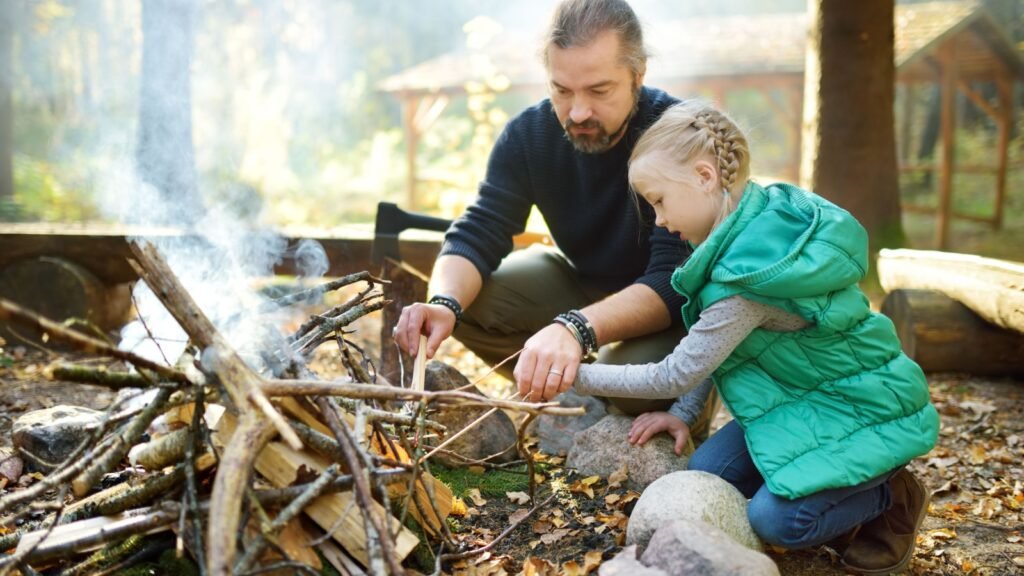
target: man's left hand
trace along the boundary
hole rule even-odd
[[[574,336],[561,324],[552,324],[539,331],[528,340],[514,370],[514,374],[520,395],[526,400],[537,402],[549,400],[570,388],[575,379],[582,357],[580,346]]]

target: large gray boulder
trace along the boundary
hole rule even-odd
[[[527,432],[538,437],[538,446],[541,451],[551,455],[566,456],[573,444],[575,434],[592,426],[606,416],[607,412],[604,402],[595,397],[581,395],[570,389],[553,399],[561,405],[567,407],[585,407],[586,413],[581,416],[559,416],[543,414],[536,418],[530,425]]]
[[[680,519],[658,527],[639,560],[643,565],[660,569],[668,574],[685,574],[689,576],[779,576],[779,569],[769,557],[739,544],[729,534],[703,521]]]
[[[686,469],[689,455],[677,456],[674,451],[674,440],[666,434],[659,434],[642,446],[631,445],[628,441],[628,433],[634,418],[620,415],[608,415],[592,426],[576,434],[574,443],[567,456],[566,466],[577,470],[584,476],[598,475],[606,478],[625,465],[628,473],[627,487],[641,492],[655,480],[670,473]]]
[[[28,470],[49,473],[62,463],[90,434],[98,428],[103,417],[103,412],[82,407],[66,405],[60,405],[49,408],[30,412],[17,418],[12,425],[12,444],[23,457]]]
[[[443,449],[459,455],[457,456],[441,452],[431,458],[449,467],[465,466],[467,461],[480,460],[498,454],[487,461],[494,463],[502,463],[514,460],[517,456],[516,446],[517,438],[516,428],[507,414],[498,409],[484,420]],[[424,387],[428,391],[448,391],[469,386],[469,380],[453,367],[439,361],[433,360],[426,365]],[[469,408],[447,409],[431,414],[430,418],[444,425],[447,429],[446,436],[453,435],[472,423],[489,410],[486,406]],[[479,394],[483,394],[475,387],[469,387],[465,391]],[[444,438],[431,440],[430,444],[437,445],[444,441]]]
[[[682,471],[669,474],[657,480],[648,486],[636,503],[627,528],[627,544],[636,544],[642,547],[646,546],[657,529],[675,520],[682,519],[705,522],[722,530],[738,543],[752,550],[761,552],[762,544],[750,525],[747,515],[747,500],[735,487],[719,477],[702,471]]]

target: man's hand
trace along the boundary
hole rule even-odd
[[[454,312],[444,306],[418,303],[404,307],[395,329],[394,337],[396,342],[402,350],[413,356],[418,353],[420,335],[424,333],[427,337],[426,346],[426,358],[433,358],[441,342],[452,334],[456,320]]]
[[[552,324],[539,331],[528,340],[514,370],[514,374],[520,395],[526,400],[537,402],[549,400],[570,387],[574,381],[582,356],[580,345],[572,334],[561,324]]]
[[[640,415],[633,421],[628,438],[630,444],[643,446],[648,440],[658,433],[664,431],[671,435],[675,440],[674,452],[680,456],[690,434],[689,426],[677,417],[667,412],[649,412]]]

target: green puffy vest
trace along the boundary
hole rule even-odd
[[[938,436],[938,414],[930,402],[926,379],[919,366],[903,354],[891,320],[870,310],[869,302],[856,283],[867,273],[867,234],[848,212],[812,193],[783,183],[763,187],[750,182],[736,211],[713,231],[672,278],[673,287],[688,299],[682,310],[687,329],[696,322],[701,311],[718,301],[736,295],[782,308],[807,320],[810,325],[796,332],[778,332],[756,329],[712,375],[726,406],[744,431],[750,454],[771,493],[791,500],[830,488],[853,486],[878,476],[932,449]]]

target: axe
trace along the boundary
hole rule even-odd
[[[414,229],[444,232],[453,224],[451,220],[404,211],[395,204],[388,202],[379,202],[376,216],[373,242],[371,252],[371,260],[374,265],[382,264],[386,257],[401,262],[401,256],[399,246],[399,235],[403,230]]]

